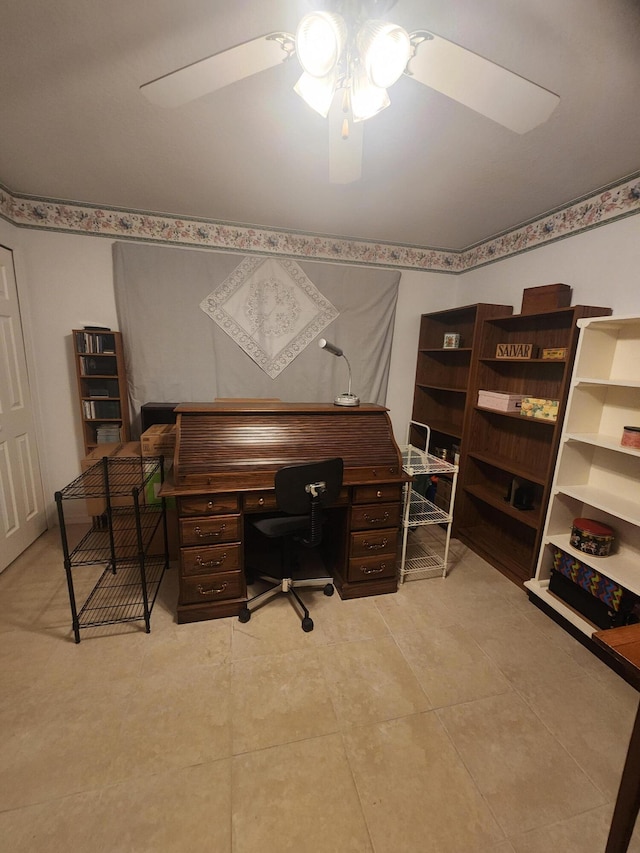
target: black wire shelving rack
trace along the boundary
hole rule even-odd
[[[61,490],[55,493],[70,603],[75,642],[80,643],[80,629],[143,620],[146,632],[150,633],[150,617],[164,573],[168,566],[168,544],[165,499],[156,496],[155,486],[163,482],[163,457],[109,457],[105,456]],[[104,499],[104,513],[92,518],[89,528],[74,546],[70,548],[65,507],[68,501],[97,499]],[[99,575],[88,595],[79,604],[76,595],[76,575],[84,567],[93,567]],[[151,543],[158,542],[158,535],[162,546],[158,554],[150,554]]]

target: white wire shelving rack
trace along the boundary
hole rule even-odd
[[[421,578],[446,577],[458,471],[458,467],[428,452],[430,429],[428,425],[410,420],[407,437],[407,443],[401,448],[403,469],[413,480],[405,484],[402,524],[402,544],[400,564],[400,584],[410,577]],[[418,475],[437,476],[444,475],[451,480],[451,490],[447,507],[440,507],[415,490],[415,479]],[[409,440],[412,425],[426,431],[425,448],[421,449],[410,444]],[[444,536],[425,536],[423,529],[437,524],[439,532],[444,530]]]

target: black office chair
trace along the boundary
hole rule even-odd
[[[343,461],[340,457],[324,461],[284,467],[275,473],[275,493],[278,509],[282,514],[276,517],[260,518],[252,522],[254,528],[267,538],[280,540],[280,577],[258,573],[257,577],[272,584],[271,588],[249,599],[239,615],[239,621],[245,623],[250,620],[252,612],[263,604],[280,594],[287,594],[301,618],[302,629],[306,632],[313,630],[313,622],[305,605],[295,591],[295,587],[323,588],[324,594],[330,597],[335,591],[329,577],[293,578],[294,572],[297,567],[296,545],[301,544],[308,548],[316,548],[321,544],[325,517],[323,508],[336,501],[342,486]]]

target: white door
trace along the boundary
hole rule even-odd
[[[2,571],[47,528],[38,455],[36,444],[23,338],[12,253],[0,245],[0,571]]]

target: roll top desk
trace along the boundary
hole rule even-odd
[[[397,558],[403,487],[406,478],[386,407],[370,404],[345,409],[330,404],[234,401],[205,404],[183,403],[176,408],[177,433],[173,468],[163,486],[163,496],[176,498],[180,543],[180,586],[178,606],[178,623],[238,615],[247,598],[245,570],[245,516],[275,511],[274,474],[281,467],[339,456],[344,460],[343,488],[336,503],[327,509],[325,563],[343,600],[397,591]]]

